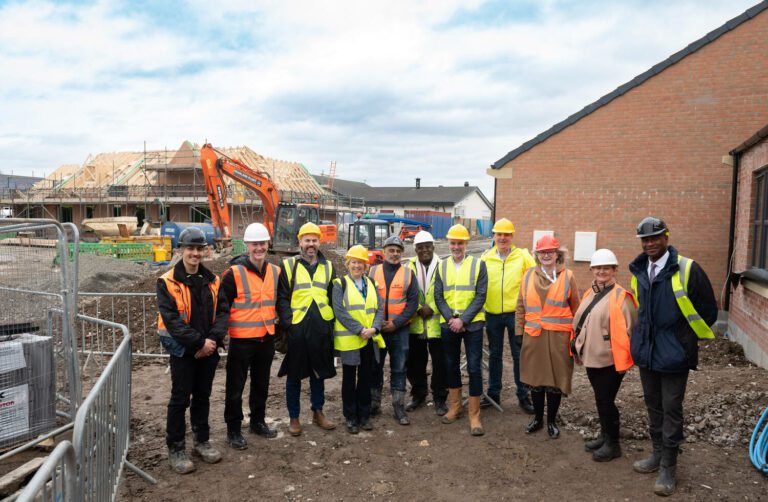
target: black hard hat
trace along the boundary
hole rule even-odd
[[[393,235],[389,237],[384,241],[382,248],[385,248],[389,246],[397,246],[402,250],[404,250],[404,244],[402,240],[397,235]]]
[[[178,247],[189,246],[207,246],[208,244],[204,233],[199,227],[188,227],[180,233],[177,243]]]
[[[640,238],[654,236],[668,232],[667,226],[664,221],[658,218],[649,216],[643,219],[637,226],[637,237]]]

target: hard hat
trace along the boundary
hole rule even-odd
[[[461,224],[457,224],[450,227],[446,235],[447,239],[451,240],[470,241],[469,231]]]
[[[555,237],[547,235],[543,235],[536,243],[535,250],[536,252],[550,250],[556,250],[560,249],[560,243]]]
[[[662,219],[650,216],[641,220],[637,227],[637,236],[638,238],[654,236],[662,234],[669,231],[668,230],[667,226]]]
[[[351,247],[347,252],[345,256],[346,259],[357,259],[367,263],[369,259],[368,250],[363,246],[358,244]]]
[[[389,246],[397,246],[402,250],[404,250],[404,244],[402,240],[396,235],[392,235],[385,240],[382,246],[382,250],[383,249]]]
[[[260,242],[269,241],[270,237],[269,233],[267,229],[263,224],[259,223],[250,223],[244,233],[243,242]]]
[[[190,246],[207,246],[208,244],[204,232],[200,228],[192,226],[184,229],[180,234],[177,243],[177,247]]]
[[[502,218],[495,222],[491,232],[498,233],[507,233],[514,234],[515,228],[513,224],[508,218]]]
[[[604,249],[599,249],[594,252],[591,258],[590,267],[602,266],[609,265],[618,266],[618,261],[615,254],[611,250],[602,248]]]
[[[414,246],[424,243],[434,242],[434,239],[431,233],[427,231],[421,230],[414,237],[413,242]]]
[[[319,238],[322,234],[319,227],[315,223],[308,222],[301,226],[298,233],[298,237],[300,240],[302,236],[310,234],[316,234]]]

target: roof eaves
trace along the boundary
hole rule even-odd
[[[768,124],[740,145],[733,149],[730,153],[731,155],[741,153],[750,148],[764,139],[768,137]]]

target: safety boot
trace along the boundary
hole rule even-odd
[[[656,472],[659,468],[661,461],[661,454],[662,450],[661,443],[661,437],[658,442],[653,441],[653,449],[650,456],[633,463],[633,468],[635,472],[646,474]]]
[[[289,434],[294,437],[302,435],[302,427],[300,422],[298,418],[290,418],[288,430]]]
[[[469,410],[468,416],[469,418],[471,434],[474,436],[482,436],[484,432],[480,419],[480,396],[470,396],[468,400]]]
[[[371,401],[370,416],[378,416],[381,412],[381,401],[382,393],[381,389],[373,388],[371,390]]]
[[[662,455],[660,464],[659,473],[654,485],[654,494],[662,496],[668,496],[674,494],[676,487],[676,462],[678,451],[678,447],[669,448],[665,447],[662,451]]]
[[[331,430],[335,429],[336,425],[325,417],[322,410],[313,410],[313,423],[321,428],[325,430]]]
[[[461,388],[450,388],[448,397],[448,410],[442,418],[442,423],[447,424],[452,423],[462,416],[463,412]]]
[[[199,456],[204,462],[212,464],[216,463],[220,461],[222,457],[220,451],[212,446],[209,441],[204,441],[202,442],[196,442],[192,451],[193,455]]]
[[[195,465],[190,459],[187,454],[183,443],[171,446],[169,446],[169,464],[173,471],[179,474],[187,474],[195,471],[196,469]]]
[[[392,391],[392,401],[394,414],[394,418],[398,421],[400,425],[409,425],[410,421],[408,416],[406,413],[404,405],[405,393],[404,391],[394,390],[396,391]]]
[[[605,441],[606,435],[606,430],[604,418],[600,417],[600,434],[594,439],[585,442],[585,451],[592,452],[598,449],[602,446]]]
[[[447,413],[448,409],[446,403],[446,397],[436,398],[438,397],[434,398],[435,414],[439,416],[443,416]]]
[[[425,404],[426,400],[425,396],[418,396],[412,395],[410,402],[405,406],[405,412],[411,412],[417,409]]]
[[[618,437],[606,436],[602,445],[597,449],[593,451],[593,460],[599,462],[606,462],[621,457],[622,453]]]

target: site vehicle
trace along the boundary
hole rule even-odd
[[[279,253],[294,254],[299,252],[297,234],[299,229],[304,223],[311,222],[319,226],[322,233],[320,241],[321,246],[335,246],[337,230],[336,225],[321,223],[318,203],[288,203],[280,202],[279,190],[267,174],[255,171],[243,163],[216,150],[208,143],[201,148],[200,158],[211,214],[211,219],[214,227],[220,231],[220,237],[215,238],[217,249],[223,249],[231,247],[232,236],[229,206],[227,200],[226,186],[222,176],[226,176],[257,194],[263,205],[265,219],[264,223],[272,237],[271,251]]]
[[[398,233],[398,235],[403,242],[412,242],[415,235],[422,230],[430,230],[431,226],[430,224],[407,218],[402,218],[395,215],[381,214],[375,217],[390,223],[398,223],[402,224]]]
[[[349,224],[347,244],[347,249],[355,245],[360,244],[368,249],[369,260],[369,264],[377,264],[383,262],[382,246],[384,241],[392,234],[391,223],[387,221],[379,219],[359,218],[357,220]]]

